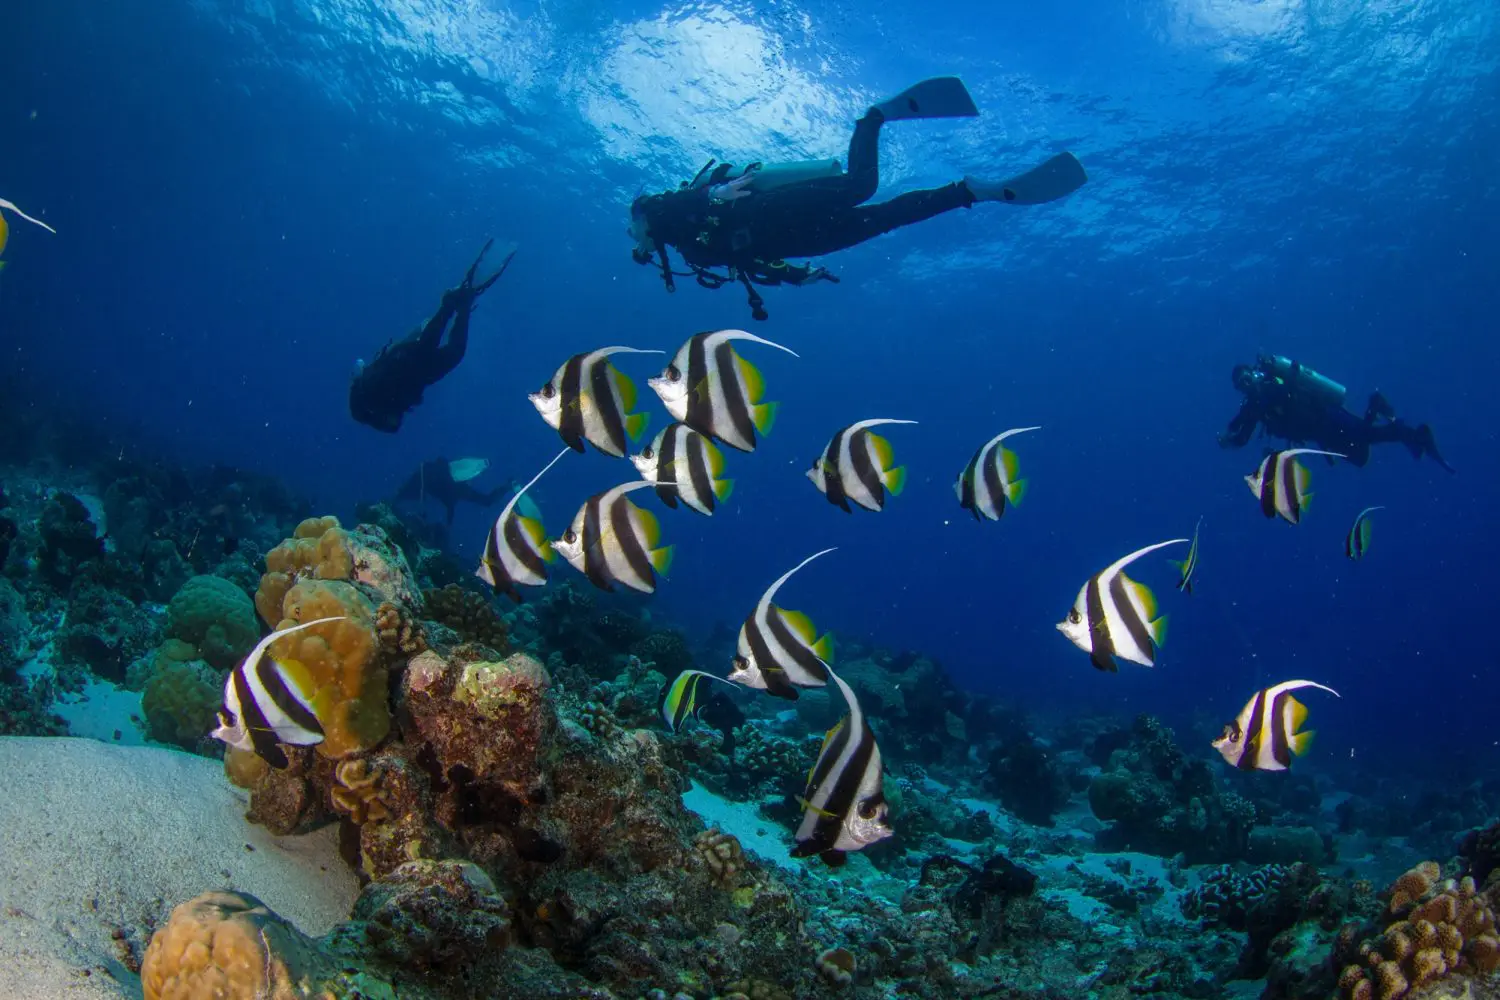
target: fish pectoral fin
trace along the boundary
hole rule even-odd
[[[632,442],[637,441],[642,437],[649,422],[650,414],[644,411],[627,415],[625,419],[624,424],[627,435]]]
[[[1309,730],[1293,735],[1289,741],[1289,747],[1292,753],[1297,756],[1304,756],[1312,746],[1315,734],[1315,730]]]
[[[900,495],[904,489],[907,479],[907,470],[903,465],[888,469],[881,475],[881,481],[892,495]]]
[[[765,386],[763,375],[753,364],[740,356],[735,352],[735,366],[744,389],[747,401],[753,404],[758,402],[764,394]]]
[[[658,574],[665,576],[669,574],[675,556],[675,546],[668,546],[656,549],[650,551],[649,558],[652,566]]]
[[[722,502],[727,501],[733,492],[735,480],[731,479],[720,479],[715,481],[713,491],[717,499]]]
[[[768,435],[774,425],[779,405],[776,401],[755,405],[752,409],[752,420],[757,431],[763,435]]]
[[[814,813],[827,818],[838,819],[838,815],[813,805],[807,798],[799,796],[798,801],[805,811]],[[811,778],[811,772],[809,772],[809,778]]]
[[[1021,503],[1027,492],[1028,486],[1028,480],[1022,479],[1012,481],[1005,487],[1004,491],[1007,499],[1012,506],[1020,506]]]

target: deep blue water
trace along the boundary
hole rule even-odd
[[[16,222],[0,287],[3,362],[37,400],[103,420],[112,445],[270,471],[345,518],[434,454],[489,456],[496,476],[530,477],[560,446],[525,399],[571,353],[614,343],[672,351],[693,331],[751,324],[738,289],[664,291],[655,273],[629,260],[628,200],[691,175],[710,154],[733,160],[842,156],[851,122],[867,104],[929,74],[961,74],[984,110],[979,121],[897,123],[884,129],[881,196],[974,173],[1009,174],[1066,147],[1082,157],[1092,181],[1064,203],[1016,210],[990,204],[951,214],[827,259],[843,283],[766,292],[772,320],[753,329],[798,350],[801,359],[747,347],[783,408],[776,431],[753,456],[729,455],[737,495],[716,517],[663,516],[679,558],[652,611],[695,627],[740,620],[768,581],[815,549],[841,548],[799,576],[784,600],[838,631],[936,655],[962,683],[1056,712],[1155,711],[1174,721],[1229,719],[1255,687],[1295,676],[1330,683],[1346,696],[1311,703],[1322,767],[1349,759],[1496,769],[1495,513],[1500,501],[1495,431],[1498,94],[1500,12],[1486,0],[1150,0],[1049,5],[789,3],[692,5],[314,0],[135,4],[59,0],[15,6],[0,37],[0,193],[58,228],[57,238]],[[1291,354],[1349,386],[1352,406],[1378,385],[1410,419],[1431,421],[1457,477],[1388,445],[1367,468],[1312,466],[1317,500],[1301,527],[1262,521],[1244,484],[1261,446],[1224,453],[1213,439],[1238,406],[1228,370],[1263,349]],[[423,321],[489,235],[521,247],[512,270],[482,302],[467,359],[390,438],[352,423],[345,404],[352,363]],[[1199,594],[1182,600],[1162,559],[1140,567],[1174,619],[1159,667],[1101,675],[1054,629],[1086,576],[1133,548],[1190,532],[1200,514],[1205,523]],[[873,415],[920,420],[889,435],[913,480],[885,513],[846,516],[819,497],[802,474],[837,427]],[[951,481],[976,446],[1004,427],[1042,424],[1016,444],[1032,494],[999,524],[975,524],[953,501]],[[562,464],[537,490],[550,529],[560,531],[585,495],[633,477],[628,465],[591,453]],[[1341,547],[1354,512],[1381,503],[1370,557],[1352,565]],[[659,359],[624,359],[659,430],[666,418],[643,384]],[[476,556],[486,522],[465,510],[454,540]]]

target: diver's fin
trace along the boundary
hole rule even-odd
[[[976,117],[980,113],[967,89],[959,78],[948,76],[925,80],[874,106],[882,115],[885,121],[965,117]]]
[[[1075,191],[1087,181],[1087,175],[1080,161],[1071,153],[1064,152],[1023,174],[1000,182],[987,181],[967,176],[963,182],[978,201],[1000,201],[1021,205],[1040,204],[1057,200]]]

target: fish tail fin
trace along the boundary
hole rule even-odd
[[[1012,506],[1020,506],[1023,499],[1027,492],[1029,484],[1029,480],[1021,479],[1013,482],[1006,486],[1005,491],[1006,498]]]
[[[721,479],[714,482],[714,493],[717,499],[721,502],[727,501],[734,491],[735,480],[731,479]]]
[[[904,488],[907,480],[907,469],[903,466],[889,469],[882,474],[881,479],[887,489],[894,495],[900,495]]]
[[[776,402],[769,402],[755,405],[752,410],[752,416],[753,422],[758,432],[763,435],[768,435],[773,428],[780,404]]]
[[[1313,498],[1314,494],[1310,493],[1305,493],[1300,497],[1299,506],[1301,511],[1305,512],[1309,509],[1311,501]]]
[[[816,655],[826,663],[834,661],[835,643],[833,633],[826,633],[813,644],[811,648]]]
[[[1292,753],[1298,756],[1303,756],[1309,751],[1314,741],[1315,733],[1314,729],[1294,734],[1289,741],[1289,747]]]
[[[1148,624],[1148,630],[1154,642],[1159,646],[1165,643],[1168,633],[1168,629],[1169,615],[1163,615]]]
[[[649,555],[650,563],[657,573],[664,576],[668,575],[674,560],[675,552],[675,546],[668,546],[652,550]]]
[[[626,417],[625,426],[628,437],[633,441],[639,440],[644,433],[648,423],[650,414],[644,411],[631,414]]]

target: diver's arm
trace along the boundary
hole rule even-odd
[[[1237,413],[1217,439],[1222,448],[1241,448],[1248,443],[1260,421],[1260,410],[1251,399],[1246,399]]]

